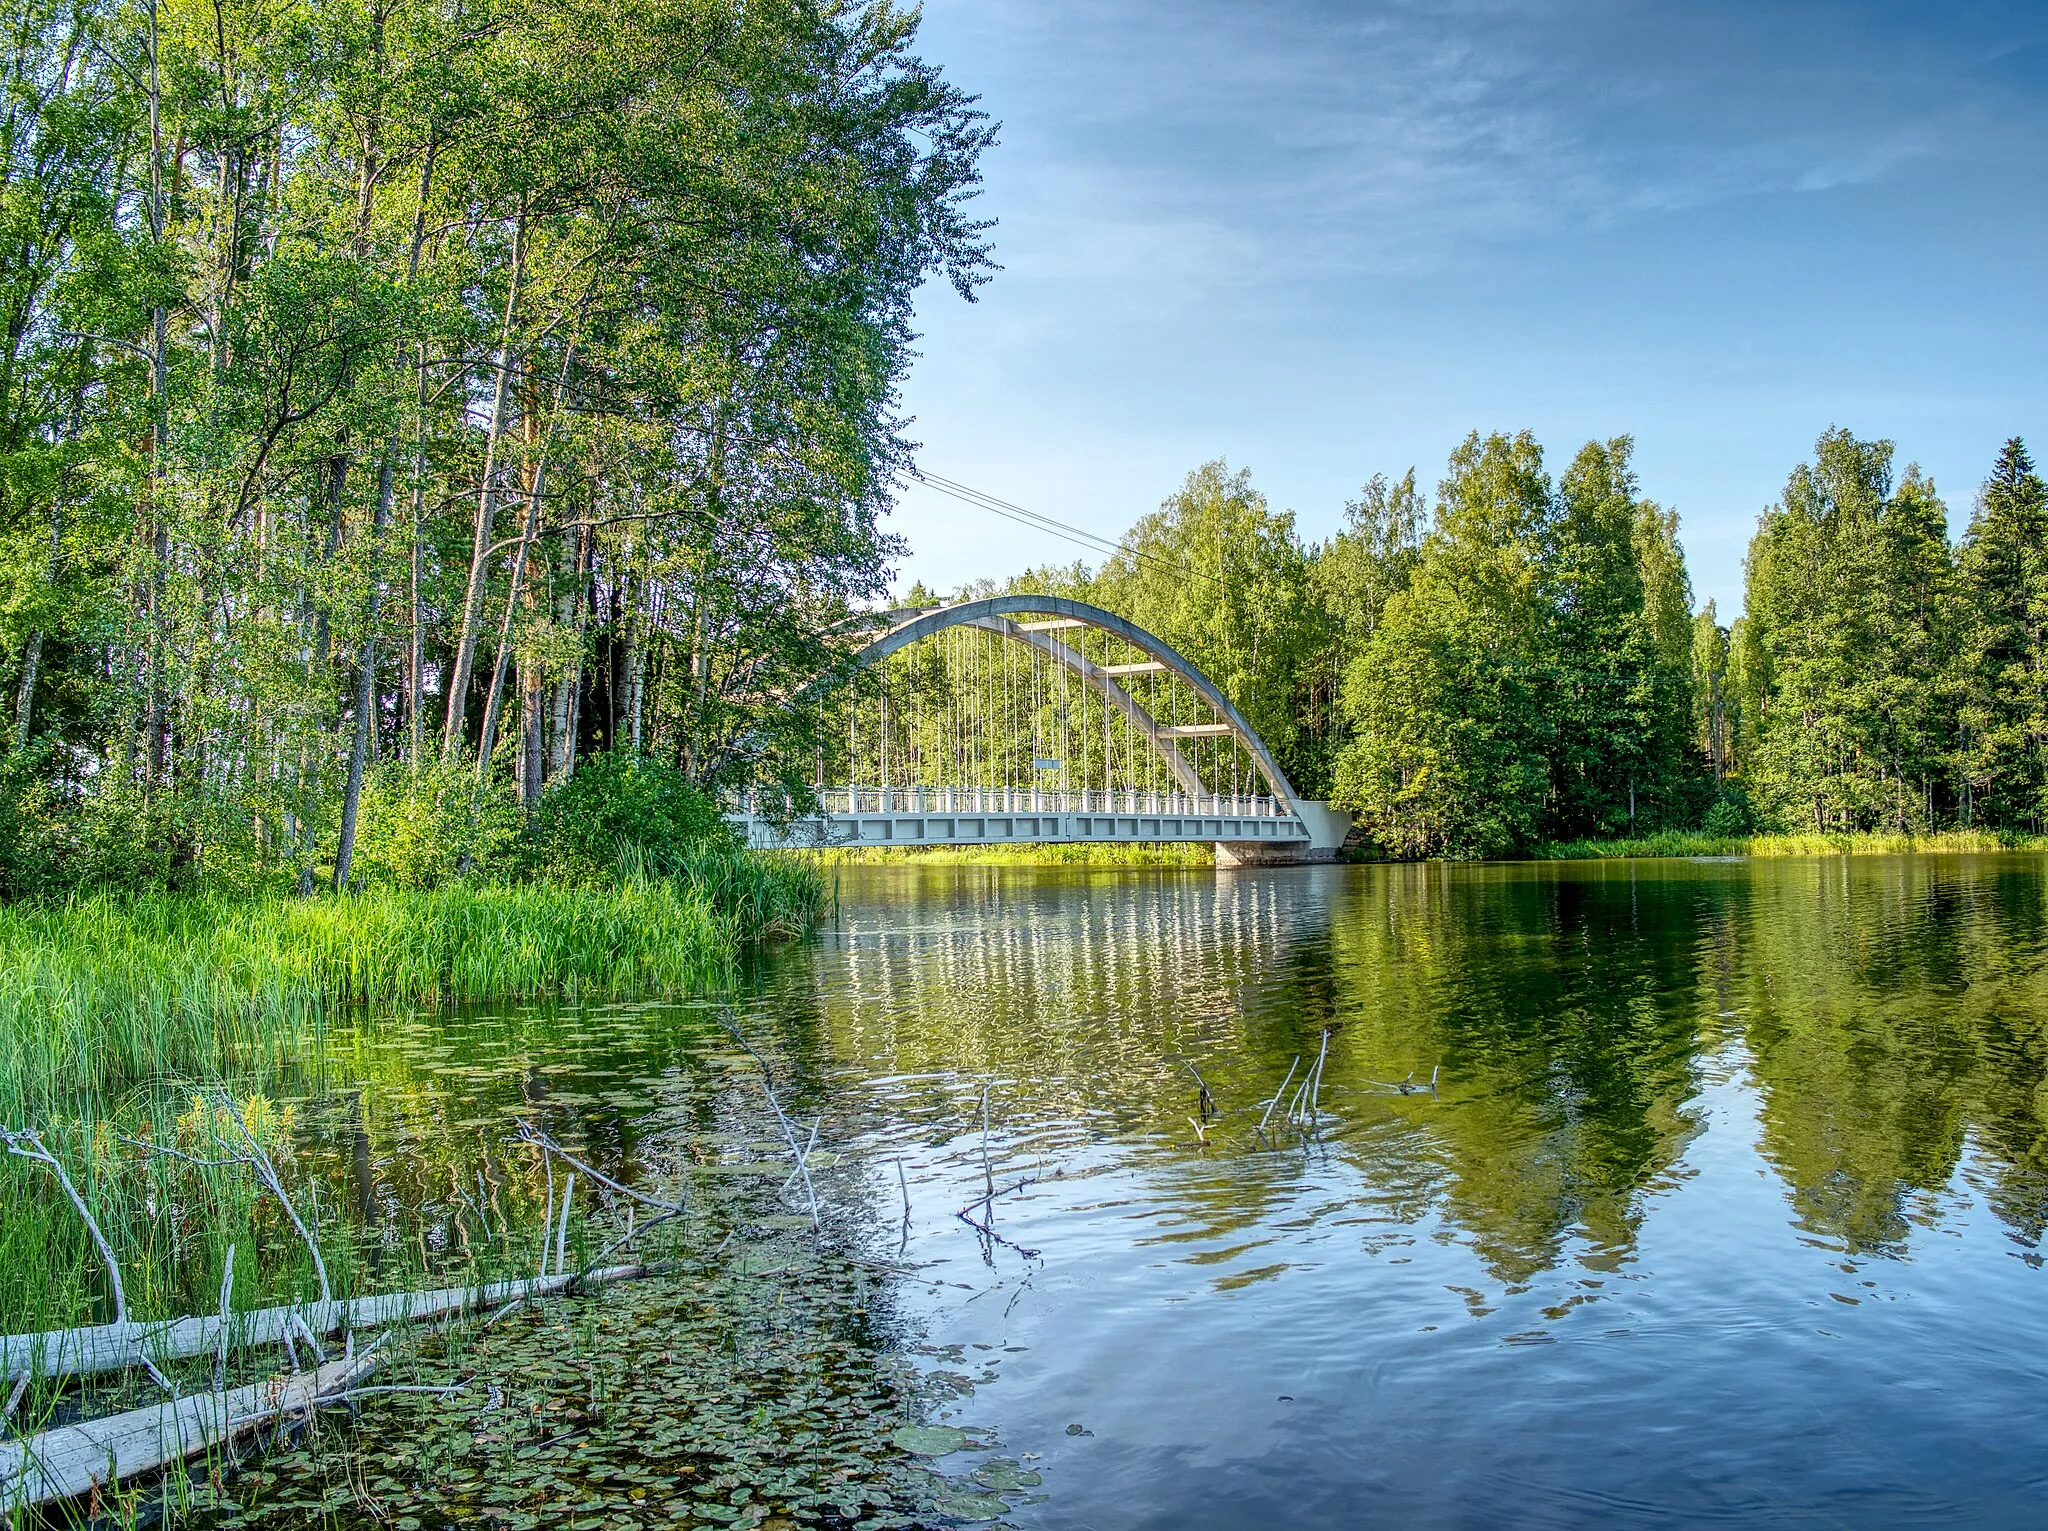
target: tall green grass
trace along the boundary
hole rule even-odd
[[[227,1245],[239,1242],[238,1305],[308,1295],[308,1259],[243,1170],[205,1171],[122,1144],[121,1134],[173,1144],[200,1091],[222,1085],[259,1110],[290,1094],[292,1072],[314,1058],[328,1020],[346,1009],[380,1010],[549,995],[698,994],[730,986],[744,940],[802,929],[821,907],[825,888],[816,867],[799,860],[708,846],[673,877],[601,886],[465,885],[309,899],[143,894],[0,907],[0,1123],[39,1129],[66,1164],[118,1250],[137,1316],[161,1317],[209,1305]],[[0,1156],[0,1328],[52,1327],[107,1317],[103,1273],[74,1211],[43,1167]],[[360,1288],[356,1234],[330,1215],[320,1240],[339,1290]],[[380,1285],[428,1263],[424,1247],[415,1259],[385,1260]]]
[[[142,1079],[168,1074],[213,1080],[268,1069],[300,1054],[325,1013],[336,1005],[411,1005],[564,992],[701,991],[727,982],[742,922],[688,884],[632,883],[620,888],[454,887],[428,892],[381,890],[344,898],[247,900],[169,895],[87,897],[59,905],[0,908],[0,1115],[30,1122]]]
[[[1875,854],[1960,853],[2048,849],[2048,837],[2005,837],[1981,831],[1964,830],[1919,834],[1874,833],[1833,835],[1787,834],[1723,837],[1684,831],[1666,831],[1646,837],[1608,840],[1588,839],[1549,843],[1536,849],[1532,859],[1551,860],[1644,857],[1735,856],[1768,857]]]

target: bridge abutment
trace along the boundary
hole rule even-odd
[[[1270,840],[1246,841],[1219,840],[1214,844],[1218,869],[1296,864],[1340,862],[1344,846],[1354,823],[1349,812],[1325,802],[1296,799],[1292,806],[1307,832],[1307,839],[1275,842]]]

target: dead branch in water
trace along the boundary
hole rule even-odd
[[[822,1233],[822,1217],[815,1187],[810,1174],[805,1151],[799,1143],[793,1126],[783,1109],[775,1090],[772,1072],[765,1060],[745,1037],[728,1008],[722,1026],[756,1063],[762,1074],[765,1094],[796,1160],[808,1198],[814,1233]]]

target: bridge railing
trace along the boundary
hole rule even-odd
[[[1257,818],[1293,818],[1293,807],[1268,795],[1215,795],[1107,790],[1071,792],[1023,788],[939,787],[876,787],[851,785],[818,789],[819,806],[826,815],[894,814],[1026,813]],[[779,794],[749,787],[736,807],[747,814],[786,817],[789,810]]]

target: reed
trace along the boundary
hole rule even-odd
[[[800,860],[708,848],[672,879],[629,878],[619,886],[465,885],[308,899],[157,895],[79,897],[61,904],[0,906],[0,1126],[41,1129],[118,1251],[133,1308],[150,1319],[210,1308],[235,1247],[234,1301],[302,1300],[329,1283],[342,1294],[412,1279],[403,1244],[384,1252],[375,1278],[359,1267],[365,1252],[339,1209],[303,1206],[317,1238],[296,1239],[281,1206],[243,1164],[220,1164],[202,1098],[251,1113],[248,1128],[288,1154],[291,1136],[287,1076],[317,1058],[329,1020],[346,1010],[388,1010],[544,995],[699,994],[730,986],[743,940],[802,928],[823,903],[823,879]],[[110,1289],[75,1210],[48,1168],[19,1157],[0,1158],[0,1329],[53,1328],[106,1318]],[[143,1142],[183,1146],[190,1159],[145,1149]],[[294,1183],[291,1196],[318,1195],[317,1185]]]
[[[381,890],[344,898],[256,901],[165,895],[87,897],[59,905],[0,908],[0,1118],[30,1123],[108,1092],[166,1074],[211,1081],[267,1070],[300,1055],[334,1006],[421,1005],[560,992],[703,991],[727,980],[739,936],[757,910],[737,918],[688,885],[634,883],[611,889],[458,886],[425,892]]]

